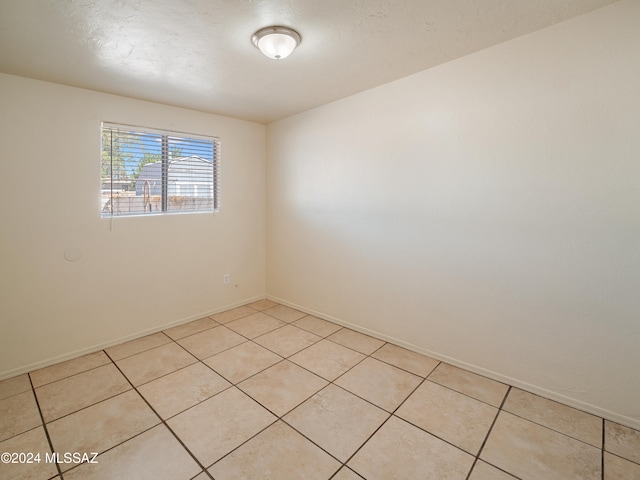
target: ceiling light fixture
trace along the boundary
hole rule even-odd
[[[271,26],[260,29],[253,35],[252,40],[253,44],[266,56],[272,59],[279,60],[285,58],[290,55],[293,51],[301,42],[301,36],[294,30],[286,27],[276,26]]]

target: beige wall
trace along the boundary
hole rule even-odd
[[[184,320],[193,319],[265,295],[265,127],[258,124],[0,74],[0,232],[0,378],[83,353]],[[100,124],[102,120],[220,137],[222,148],[222,180],[221,213],[214,214],[181,215],[107,219],[100,218]],[[83,256],[77,263],[64,260],[66,249],[79,249]],[[231,286],[223,285],[223,274],[231,274]]]
[[[640,2],[625,2],[267,126],[267,290],[270,297],[398,342],[418,350],[638,428],[640,424],[640,162],[640,94]]]

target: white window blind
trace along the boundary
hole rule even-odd
[[[219,210],[220,143],[218,138],[200,136],[106,123],[102,123],[101,182],[102,217],[198,212],[213,212]]]

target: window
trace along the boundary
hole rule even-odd
[[[179,213],[213,212],[218,210],[219,190],[219,158],[220,144],[218,139],[128,126],[102,123],[101,180],[102,217]]]

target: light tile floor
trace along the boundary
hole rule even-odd
[[[640,480],[640,432],[460,369],[265,299],[53,366],[0,382],[0,452],[10,452],[17,461],[32,459],[30,464],[0,463],[0,479],[66,480],[103,479],[205,480],[210,479],[320,479],[347,480],[367,479],[500,480]],[[61,463],[50,462],[53,451],[60,455]],[[91,458],[97,451],[96,463],[75,461]],[[78,453],[65,464],[65,453]]]

